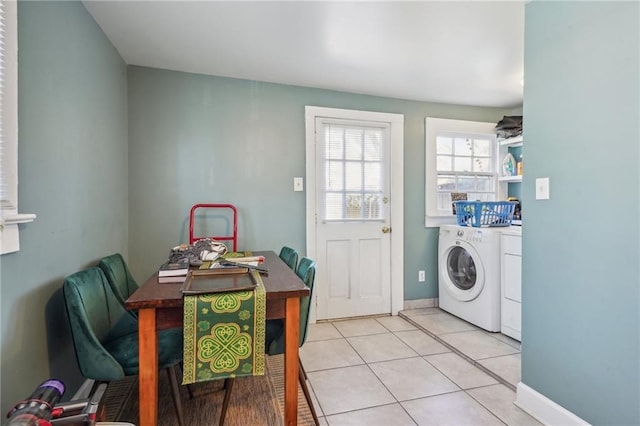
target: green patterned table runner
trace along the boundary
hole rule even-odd
[[[264,375],[265,365],[265,335],[266,293],[259,273],[252,271],[257,284],[255,290],[191,295],[184,295],[184,355],[183,384],[234,377],[253,375]]]

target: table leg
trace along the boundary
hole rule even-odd
[[[285,330],[285,353],[284,358],[285,380],[285,426],[292,426],[297,425],[297,418],[298,408],[297,404],[298,398],[298,360],[299,338],[299,325],[300,299],[297,297],[290,297],[286,299]]]
[[[139,342],[139,400],[140,426],[157,426],[158,384],[158,358],[157,341],[156,318],[156,310],[152,308],[147,309],[139,309],[138,314]]]

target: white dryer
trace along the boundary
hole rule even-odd
[[[440,226],[438,255],[439,279],[439,307],[444,310],[484,329],[493,332],[501,331],[500,278],[500,238],[501,230],[496,228],[479,228],[449,225]]]

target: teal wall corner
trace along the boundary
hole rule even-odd
[[[99,257],[118,251],[126,254],[128,227],[127,181],[127,138],[126,65],[80,2],[22,2],[18,4],[19,140],[19,210],[24,213],[35,213],[38,218],[34,222],[20,226],[20,251],[0,257],[1,327],[2,413],[30,394],[37,385],[51,377],[62,379],[67,385],[69,398],[82,380],[78,371],[67,323],[61,288],[64,277],[72,272],[94,264]]]

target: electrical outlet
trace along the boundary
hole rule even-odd
[[[425,272],[424,270],[420,270],[418,274],[418,281],[421,282],[425,282]]]
[[[301,177],[294,177],[294,191],[303,191],[303,178]]]

